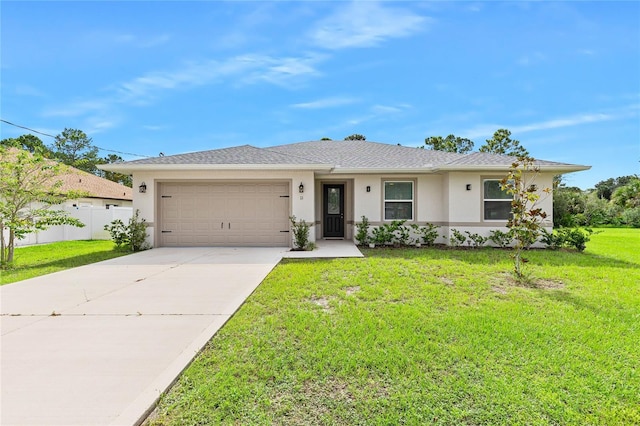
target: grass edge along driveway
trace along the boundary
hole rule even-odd
[[[640,325],[640,263],[638,245],[640,230],[607,229],[591,238],[586,253],[531,251],[529,269],[539,280],[538,288],[516,286],[510,277],[511,264],[508,253],[500,250],[450,250],[422,249],[366,251],[366,259],[288,260],[280,263],[223,329],[217,334],[161,401],[146,425],[247,424],[576,424],[640,424]]]
[[[15,248],[15,263],[10,269],[0,271],[0,285],[3,285],[75,267],[89,264],[130,254],[129,251],[115,250],[115,244],[109,240],[85,240],[81,241],[69,241],[20,247]]]

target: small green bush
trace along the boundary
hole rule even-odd
[[[565,228],[560,230],[561,234],[564,234],[564,245],[575,248],[579,251],[584,251],[586,247],[586,243],[590,241],[590,235],[594,232],[588,228],[583,229],[579,228]]]
[[[393,230],[392,231],[394,236],[393,240],[394,244],[402,246],[406,246],[410,244],[410,239],[411,235],[409,227],[404,225],[407,220],[403,220],[399,221],[394,221],[391,225]]]
[[[556,250],[562,247],[564,242],[563,236],[558,233],[550,232],[545,229],[542,229],[541,234],[541,242],[545,244],[548,249]]]
[[[361,222],[356,225],[357,231],[355,237],[357,241],[360,245],[365,245],[369,244],[370,240],[369,229],[370,225],[367,217],[363,215],[361,218]]]
[[[488,238],[476,233],[470,233],[469,231],[465,231],[468,237],[467,242],[469,246],[476,248],[482,247],[488,240]]]
[[[313,246],[310,245],[309,238],[309,232],[312,225],[305,222],[305,220],[297,221],[295,216],[290,216],[291,227],[293,234],[293,238],[294,248],[298,250],[312,250]]]
[[[558,249],[563,247],[570,248],[574,248],[579,251],[584,251],[586,248],[586,243],[590,241],[590,235],[594,232],[588,228],[561,228],[553,232],[549,232],[543,229],[541,240],[549,249]]]
[[[435,244],[435,240],[440,236],[437,230],[439,227],[430,223],[426,223],[423,227],[417,224],[412,224],[411,226],[417,234],[419,234],[422,240],[422,243],[428,246],[432,246]]]
[[[391,244],[393,240],[394,236],[392,231],[391,231],[389,226],[385,225],[381,225],[373,229],[372,233],[373,235],[373,241],[375,244],[382,245]]]
[[[467,238],[466,237],[463,233],[458,230],[454,228],[450,229],[451,234],[449,239],[451,247],[457,247],[462,245],[466,242]]]
[[[497,246],[503,248],[507,248],[512,244],[513,240],[513,234],[510,229],[507,233],[500,230],[491,230],[490,233],[489,240]]]
[[[110,233],[112,239],[118,248],[127,246],[134,252],[145,250],[150,248],[149,244],[146,241],[147,236],[146,229],[147,227],[145,219],[139,217],[139,211],[137,208],[126,226],[120,219],[112,221],[110,224],[105,225],[104,229]]]

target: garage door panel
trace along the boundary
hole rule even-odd
[[[285,182],[240,182],[224,183],[220,182],[192,183],[164,183],[160,185],[160,228],[171,233],[160,233],[160,246],[288,246],[290,234],[284,231],[289,230],[289,184]]]

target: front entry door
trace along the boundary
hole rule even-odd
[[[325,184],[323,191],[323,210],[324,222],[323,220],[324,237],[344,238],[344,184]]]

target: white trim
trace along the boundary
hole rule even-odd
[[[509,198],[501,198],[497,199],[493,198],[485,198],[485,183],[489,181],[495,181],[499,182],[503,179],[499,178],[482,178],[482,212],[481,216],[483,222],[504,222],[509,220],[509,217],[505,218],[495,219],[486,219],[485,215],[486,213],[486,201],[495,202],[503,202],[511,204],[513,197]]]
[[[401,220],[414,221],[415,215],[415,194],[416,180],[403,180],[383,179],[382,184],[382,219],[386,222],[390,222],[396,220]],[[411,183],[412,199],[386,199],[386,183]],[[411,202],[411,217],[406,219],[386,219],[386,203],[389,202],[404,203]]]
[[[320,164],[120,164],[115,163],[99,165],[97,167],[102,170],[124,173],[130,173],[138,171],[176,171],[209,170],[213,171],[224,170],[275,170],[279,171],[290,170],[304,170],[319,171],[332,170],[333,166]]]

